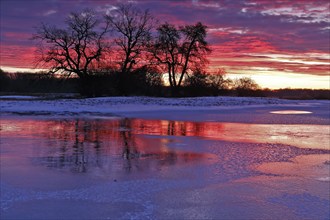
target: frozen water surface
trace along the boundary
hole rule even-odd
[[[132,109],[121,106],[114,112],[91,111],[75,114],[84,103],[80,103],[77,108],[72,110],[63,103],[54,102],[54,107],[64,105],[62,114],[43,114],[47,108],[41,104],[39,109],[23,101],[3,101],[2,106],[0,150],[1,156],[0,202],[1,219],[329,219],[330,175],[330,161],[328,113],[328,102],[281,103],[277,105],[258,106],[231,108],[190,110],[197,100],[183,102],[189,106],[171,113],[154,106],[147,111],[140,111],[138,107]],[[295,115],[272,114],[269,112],[289,109],[312,112],[311,114]],[[181,115],[184,120],[173,120]],[[20,103],[28,107],[25,112]]]

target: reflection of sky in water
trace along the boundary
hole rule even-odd
[[[138,146],[144,150],[150,151],[152,148],[149,143],[136,136],[137,134],[150,135],[173,136],[195,136],[235,142],[268,143],[290,145],[303,148],[324,149],[329,149],[330,125],[290,124],[259,124],[237,123],[205,122],[189,122],[158,120],[126,119],[120,120],[116,119],[110,120],[81,120],[76,120],[31,121],[27,120],[21,121],[16,120],[10,121],[2,119],[1,128],[2,135],[11,136],[41,135],[53,142],[60,141],[64,145],[73,140],[77,148],[81,142],[92,144],[97,148],[100,144],[105,144],[121,140],[119,145],[132,146]],[[160,144],[161,146],[156,151],[160,149],[166,153],[166,148],[164,144]],[[134,156],[134,148],[131,154],[130,156]]]
[[[126,119],[118,120],[78,120],[53,120],[49,121],[45,120],[3,120],[1,124],[1,135],[5,145],[9,147],[6,152],[11,152],[13,146],[19,150],[18,154],[23,157],[29,155],[35,165],[42,165],[49,168],[67,170],[76,173],[85,173],[93,170],[94,174],[98,174],[122,172],[143,171],[149,170],[154,171],[164,170],[167,166],[189,164],[195,162],[208,163],[214,161],[214,155],[204,152],[195,152],[188,150],[182,150],[169,148],[168,145],[173,143],[179,145],[181,144],[177,141],[168,139],[161,136],[154,138],[146,138],[140,135],[143,130],[143,121],[130,120]],[[13,154],[4,154],[1,159],[10,159]],[[169,134],[175,132],[172,127],[168,129]],[[153,132],[146,132],[143,134],[150,134]]]
[[[186,136],[206,138],[210,140],[219,140],[231,142],[281,144],[311,149],[329,149],[329,125],[292,125],[270,124],[250,124],[207,122],[188,122],[157,120],[127,119],[114,118],[110,120],[91,119],[49,120],[2,120],[1,127],[1,134],[5,145],[15,145],[19,150],[23,145],[25,149],[20,149],[20,153],[29,152],[35,164],[41,164],[50,168],[65,169],[75,172],[81,173],[93,168],[95,172],[118,172],[122,170],[130,171],[159,170],[175,164],[204,163],[215,163],[215,155],[201,150],[192,149],[190,143],[184,143],[174,137]],[[24,138],[23,142],[15,142],[16,137]],[[228,149],[226,155],[232,155]]]
[[[329,175],[330,166],[326,163],[330,160],[329,155],[326,154],[322,155],[305,155],[299,156],[293,159],[288,162],[282,162],[264,163],[256,168],[262,172],[277,175],[283,175],[293,177],[301,177],[305,179],[307,185],[308,179],[312,179],[320,181],[329,181]],[[319,169],[315,169],[316,166]]]
[[[110,204],[115,205],[119,211],[123,207],[112,201],[122,201],[149,207],[151,200],[155,210],[154,217],[159,216],[168,217],[172,206],[175,210],[170,219],[177,217],[180,211],[183,217],[217,218],[219,211],[223,213],[223,218],[233,215],[236,219],[244,216],[251,219],[273,217],[279,220],[282,215],[287,218],[299,216],[300,209],[314,209],[305,213],[300,217],[314,219],[320,212],[323,217],[330,213],[324,208],[329,204],[328,175],[330,167],[329,162],[329,126],[321,125],[280,125],[203,122],[188,122],[157,120],[125,119],[114,118],[110,120],[100,119],[36,120],[23,119],[1,120],[1,182],[2,191],[1,206],[11,209],[16,214],[16,207],[11,205],[27,200],[32,208],[26,210],[44,210],[48,201],[56,203],[60,199],[72,209],[76,201],[89,201],[88,206],[93,207],[100,201],[104,201],[104,210],[108,210]],[[293,202],[298,202],[296,206],[289,206]]]
[[[293,114],[312,114],[312,112],[308,111],[292,110],[281,110],[279,111],[272,111],[269,113],[276,114],[283,114],[285,115],[290,114],[288,115]]]

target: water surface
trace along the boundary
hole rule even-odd
[[[39,119],[34,117],[1,118],[1,216],[5,218],[20,218],[41,219],[59,217],[64,219],[151,218],[183,218],[187,219],[224,218],[265,218],[269,219],[284,218],[295,219],[308,218],[329,219],[329,174],[330,170],[329,125],[299,125],[231,123],[211,122],[190,122],[102,117],[96,118]]]

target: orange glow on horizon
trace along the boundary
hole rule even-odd
[[[260,73],[254,74],[249,73],[252,71],[240,71],[245,73],[240,73],[226,74],[227,77],[233,79],[244,77],[249,77],[256,81],[262,88],[275,89],[282,89],[286,88],[297,89],[330,89],[330,76],[323,76],[304,74],[296,74],[292,73],[290,74],[284,72],[270,71],[265,71],[259,70]],[[46,71],[48,70],[46,69],[17,68],[13,67],[2,66],[0,67],[4,72],[14,73],[18,72],[27,73],[36,73]],[[166,74],[162,78],[166,86],[170,84],[169,83]]]
[[[279,1],[251,0],[233,1],[200,1],[196,0],[186,1],[128,1],[139,8],[148,10],[161,23],[166,22],[178,26],[190,25],[201,21],[207,28],[206,41],[212,50],[207,68],[212,73],[221,68],[225,68],[228,74],[247,76],[251,76],[261,87],[273,89],[285,88],[330,89],[330,57],[329,26],[330,22],[329,15],[329,2],[325,0],[311,1],[301,0],[291,1],[287,0]],[[95,10],[100,18],[116,9],[117,0],[99,1],[81,0],[79,4],[75,1],[57,1],[53,4],[42,4],[38,1],[5,1],[1,6],[1,24],[0,65],[5,71],[14,72],[39,72],[33,69],[37,63],[35,55],[38,48],[38,42],[32,40],[40,21],[50,25],[65,28],[65,18],[72,12],[79,12],[82,6]],[[116,59],[106,57],[106,65],[114,66],[118,64]],[[111,44],[115,38],[111,34],[106,36],[105,41]],[[117,51],[112,47],[109,54],[114,55]],[[153,29],[152,34],[156,34]]]

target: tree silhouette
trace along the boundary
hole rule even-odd
[[[162,64],[166,66],[169,79],[169,83],[172,89],[177,86],[177,81],[175,77],[175,74],[180,63],[180,54],[179,50],[180,50],[179,44],[180,36],[179,30],[177,30],[175,26],[167,23],[157,27],[158,35],[154,44],[150,49],[153,55],[156,60],[157,64]]]
[[[200,22],[199,22],[194,25],[188,25],[178,28],[171,24],[166,23],[161,25],[157,28],[158,35],[156,37],[154,44],[150,49],[150,51],[158,64],[165,66],[168,76],[169,83],[174,93],[181,86],[185,74],[196,69],[201,69],[203,65],[207,62],[205,55],[210,52],[210,50],[206,41],[207,27]]]
[[[180,30],[183,34],[185,38],[181,48],[182,52],[183,60],[183,68],[182,68],[180,77],[178,85],[180,86],[184,75],[191,66],[198,67],[199,69],[203,63],[204,65],[207,61],[205,56],[204,55],[209,52],[211,51],[205,39],[206,37],[207,32],[206,31],[207,27],[200,22],[199,22],[194,25],[187,25],[185,26],[180,28]],[[190,67],[189,65],[190,62]]]
[[[109,15],[107,15],[106,19],[109,23],[114,31],[116,36],[115,43],[119,47],[120,61],[120,69],[122,73],[126,73],[130,72],[135,64],[137,64],[146,46],[151,39],[151,31],[153,27],[154,20],[152,16],[148,10],[142,11],[134,7],[130,4],[122,4],[117,7],[117,9]]]
[[[80,13],[71,13],[66,20],[66,29],[59,28],[46,24],[41,24],[33,38],[39,42],[39,62],[50,68],[50,72],[53,73],[58,72],[71,74],[74,73],[83,79],[88,77],[91,73],[92,67],[96,65],[108,48],[108,46],[104,38],[109,29],[109,24],[107,23],[101,27],[100,26],[101,22],[96,17],[95,13],[90,10],[85,10]]]
[[[229,78],[224,77],[227,73],[225,69],[224,68],[220,68],[213,74],[208,74],[207,79],[208,84],[211,89],[211,90],[216,91],[222,90],[226,90],[230,89],[233,85],[233,81]]]
[[[241,77],[243,78],[236,79],[234,82],[234,89],[239,90],[255,90],[260,89],[260,87],[254,80],[249,77]]]

